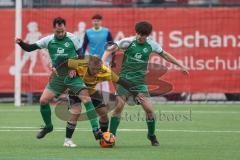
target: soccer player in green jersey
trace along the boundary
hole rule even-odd
[[[40,131],[37,135],[37,138],[40,139],[53,130],[53,126],[51,118],[51,112],[49,102],[56,96],[58,96],[63,93],[67,89],[69,89],[76,95],[80,98],[86,108],[87,112],[92,114],[91,117],[95,117],[90,120],[94,135],[97,140],[99,138],[98,129],[98,119],[93,105],[89,96],[87,88],[82,80],[79,76],[71,77],[68,76],[69,69],[65,66],[57,67],[59,62],[63,59],[76,58],[81,51],[81,46],[76,37],[72,34],[66,31],[66,20],[60,17],[58,17],[53,20],[53,26],[54,34],[45,37],[33,44],[24,43],[21,39],[17,38],[16,43],[20,45],[23,50],[30,52],[37,49],[47,48],[50,56],[53,67],[53,73],[54,73],[52,77],[49,81],[41,96],[40,101],[40,111],[45,125]]]
[[[148,99],[149,95],[148,91],[147,86],[144,81],[144,79],[147,69],[149,57],[151,52],[154,52],[171,63],[172,63],[178,66],[184,74],[188,74],[187,68],[182,65],[170,54],[162,49],[160,45],[154,41],[148,38],[148,37],[152,30],[152,25],[145,21],[141,21],[143,22],[138,22],[135,26],[136,35],[132,37],[125,38],[108,47],[103,56],[102,60],[106,63],[106,58],[112,53],[120,49],[124,50],[124,54],[123,63],[120,70],[119,77],[123,79],[131,82],[136,85],[131,89],[137,91],[143,94],[144,96],[140,103],[144,110],[146,114],[146,120],[148,129],[148,133],[147,137],[151,142],[152,146],[159,146],[159,143],[156,137],[155,132],[155,122],[153,109],[152,105]],[[118,85],[116,90],[117,96],[116,107],[111,118],[110,123],[110,132],[116,135],[116,131],[119,125],[122,111],[126,101],[130,94],[129,92],[119,85]]]

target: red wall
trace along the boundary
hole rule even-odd
[[[72,32],[77,30],[78,22],[82,21],[86,22],[87,27],[91,27],[91,16],[96,13],[100,13],[104,16],[103,25],[110,28],[114,37],[122,38],[120,32],[126,36],[134,35],[134,24],[140,20],[147,20],[153,24],[153,38],[163,45],[163,49],[170,52],[190,68],[190,77],[183,76],[178,70],[170,67],[168,72],[161,78],[171,83],[174,87],[174,91],[179,92],[224,92],[235,93],[240,92],[240,8],[215,8],[211,9],[205,8],[167,8],[144,8],[134,9],[130,8],[120,9],[113,8],[109,9],[84,9],[70,8],[62,9],[23,9],[23,40],[28,32],[27,27],[28,22],[34,21],[38,23],[39,31],[43,36],[52,33],[52,26],[51,22],[54,17],[59,16],[66,18],[68,31]],[[14,16],[15,12],[11,9],[4,9],[0,11],[0,31],[1,35],[0,52],[1,66],[0,75],[1,79],[0,88],[0,92],[13,92],[14,88],[14,77],[8,73],[14,62],[14,30],[15,20]],[[37,61],[33,75],[28,75],[29,62],[24,66],[23,70],[22,85],[23,91],[42,91],[47,82],[48,78],[45,74],[49,73],[48,60],[46,57],[47,52],[43,51],[38,53]],[[154,63],[164,63],[154,54],[152,61]]]

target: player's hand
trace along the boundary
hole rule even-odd
[[[18,44],[23,40],[19,38],[16,38],[15,42]]]
[[[52,72],[57,76],[59,76],[56,68],[54,67],[52,67]]]
[[[184,75],[189,75],[189,72],[187,68],[183,66],[182,65],[181,70]]]
[[[70,70],[69,70],[68,74],[70,78],[76,77],[77,75],[77,74],[76,70],[72,69]]]
[[[142,104],[145,98],[145,95],[142,93],[138,93],[138,94],[135,98],[136,102],[140,104]]]

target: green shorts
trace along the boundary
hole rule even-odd
[[[69,90],[75,94],[79,94],[77,93],[82,90],[87,88],[85,84],[81,78],[77,76],[73,78],[71,78],[67,76],[57,76],[59,77],[54,76],[48,83],[46,87],[48,89],[53,92],[56,96],[58,96],[64,93],[65,90],[66,92],[66,89],[71,89]]]
[[[96,108],[94,109],[102,108],[100,107],[104,107],[106,106],[103,102],[103,98],[101,94],[100,95],[99,91],[97,91],[91,95],[90,96],[92,102],[94,107]],[[77,97],[79,96],[73,95],[71,93],[69,94],[69,98],[70,104],[69,108],[70,110],[72,106],[76,104],[79,104],[77,105],[81,104],[81,100]]]
[[[137,84],[137,85],[131,88],[130,90],[139,92],[140,93],[144,93],[145,95],[145,96],[149,97],[150,95],[148,91],[148,88],[146,84]],[[121,96],[122,95],[128,96],[127,97],[131,95],[131,93],[123,87],[121,85],[117,85],[117,87],[116,91],[117,95]]]

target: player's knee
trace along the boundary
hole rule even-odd
[[[89,95],[87,90],[83,89],[85,90],[82,90],[79,94],[79,96],[78,96],[83,103],[85,103],[91,101],[91,99]]]
[[[146,114],[153,114],[153,110],[150,108],[146,108],[145,110]]]
[[[104,123],[108,122],[109,120],[107,114],[103,114],[102,116],[101,114],[99,120]]]
[[[81,111],[81,107],[74,107],[69,110],[72,115],[80,115]]]
[[[149,119],[153,119],[154,118],[154,114],[153,111],[149,111],[151,112],[146,112],[146,118]]]
[[[74,122],[73,123],[73,124],[77,124],[77,122],[80,116],[80,114],[75,114],[75,115],[71,117],[70,121]]]
[[[121,106],[117,106],[114,111],[113,113],[116,117],[116,115],[121,115],[121,113],[123,109],[123,107]]]
[[[49,103],[49,99],[42,97],[41,96],[39,103],[40,101],[40,105],[45,105]]]
[[[118,104],[116,105],[120,107],[125,105],[126,99],[125,97],[117,97],[116,103]]]
[[[81,96],[80,98],[83,103],[90,102],[91,100],[92,99],[88,96]]]

